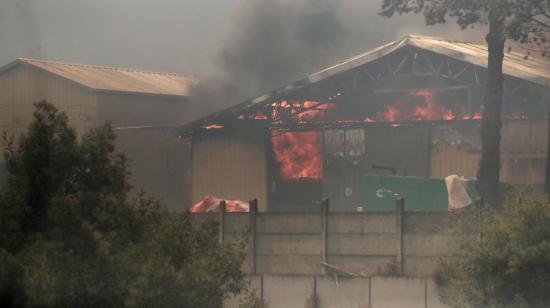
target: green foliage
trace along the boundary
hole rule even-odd
[[[408,13],[423,14],[428,25],[443,23],[450,17],[454,19],[461,28],[473,27],[477,24],[485,25],[490,23],[491,14],[503,23],[503,33],[506,37],[524,44],[526,48],[538,50],[545,56],[549,56],[550,42],[548,36],[550,29],[550,1],[546,0],[383,0],[380,15],[390,17],[396,14],[404,14]]]
[[[443,263],[443,269],[439,280],[441,295],[444,301],[456,307],[550,307],[550,233],[550,204],[544,196],[526,192],[511,194],[506,203],[506,207],[503,211],[484,210],[483,238],[480,242],[476,236],[467,236],[458,256],[455,260]]]
[[[225,297],[240,292],[243,286],[243,275],[240,269],[243,258],[243,241],[232,244],[218,244],[218,224],[212,218],[202,222],[193,221],[188,213],[178,214],[170,213],[159,206],[158,202],[142,194],[129,200],[128,163],[124,156],[115,154],[113,143],[115,136],[110,127],[97,128],[79,139],[69,126],[67,116],[47,102],[36,103],[33,123],[18,143],[4,137],[6,145],[5,157],[9,176],[5,188],[0,194],[0,301],[6,306],[54,306],[79,307],[86,306],[103,307],[138,306],[219,307]]]

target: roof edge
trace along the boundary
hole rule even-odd
[[[167,76],[173,76],[180,77],[191,80],[195,84],[199,81],[195,78],[175,73],[169,73],[141,70],[136,70],[121,68],[102,66],[97,65],[77,64],[55,61],[50,61],[25,58],[18,58],[0,67],[0,74],[12,69],[20,65],[25,65],[34,68],[51,75],[82,87],[95,93],[116,94],[127,94],[143,96],[154,96],[180,98],[189,98],[191,95],[180,94],[182,95],[174,94],[158,93],[150,92],[128,91],[122,91],[89,87],[91,86],[85,84],[53,72],[33,64],[31,61],[66,65],[70,65],[100,69],[124,70],[125,71],[132,72],[149,73]]]
[[[178,135],[185,135],[190,128],[208,123],[208,119],[217,118],[226,113],[243,109],[253,107],[279,95],[283,95],[307,85],[311,85],[332,77],[348,70],[353,69],[371,62],[392,52],[404,46],[409,46],[437,53],[451,58],[455,58],[451,55],[446,55],[442,53],[431,50],[420,44],[415,44],[415,40],[427,39],[455,43],[466,44],[474,46],[481,46],[478,44],[456,40],[447,40],[437,37],[409,34],[400,39],[380,46],[353,57],[344,60],[339,63],[295,81],[288,83],[284,86],[246,100],[242,102],[223,109],[195,120],[179,126],[176,130]],[[504,75],[523,79],[530,82],[543,86],[550,87],[550,79],[543,77],[536,81],[527,79],[529,74],[519,73],[512,74],[508,71],[504,71]],[[478,63],[471,64],[483,66]],[[457,60],[465,61],[465,58]],[[440,47],[447,49],[451,49],[444,47]]]
[[[32,61],[40,62],[48,64],[58,64],[71,66],[75,66],[89,68],[97,69],[114,70],[118,70],[130,72],[142,73],[163,75],[174,76],[186,78],[191,79],[195,79],[182,74],[171,72],[167,72],[151,70],[139,69],[135,69],[131,68],[101,65],[89,64],[68,62],[49,60],[29,58],[17,58],[16,61],[24,62],[32,65]]]

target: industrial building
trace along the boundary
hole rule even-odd
[[[0,131],[16,137],[25,132],[32,120],[33,103],[43,100],[49,101],[67,114],[71,126],[75,128],[79,136],[96,127],[109,122],[115,130],[117,137],[116,143],[117,151],[125,152],[131,162],[131,183],[137,190],[142,189],[162,200],[164,204],[173,209],[182,208],[189,202],[186,189],[188,149],[173,135],[173,127],[190,119],[194,112],[188,98],[191,89],[198,81],[177,74],[129,69],[28,59],[18,59],[0,68]]]
[[[347,60],[265,94],[179,127],[179,138],[192,140],[192,194],[194,203],[210,194],[220,198],[247,200],[257,197],[260,211],[300,211],[317,210],[316,202],[325,196],[331,200],[331,211],[352,211],[365,203],[364,175],[397,175],[439,179],[451,174],[475,178],[481,151],[479,132],[482,113],[481,104],[486,82],[487,46],[437,38],[411,35]],[[543,183],[548,134],[547,122],[550,82],[550,62],[514,51],[506,51],[504,61],[504,81],[501,182],[537,186]]]

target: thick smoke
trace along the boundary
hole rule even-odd
[[[232,31],[228,35],[217,60],[220,74],[214,78],[215,82],[206,79],[196,91],[197,99],[210,112],[261,94],[360,53],[408,34],[424,34],[469,40],[480,41],[482,31],[478,29],[463,32],[451,21],[448,25],[428,27],[421,16],[405,16],[389,19],[377,15],[381,1],[325,0],[247,0],[243,9],[238,11]]]
[[[330,53],[338,49],[338,45],[343,43],[347,37],[347,33],[337,15],[337,4],[330,4],[325,1],[314,0],[294,1],[265,1],[257,0],[252,2],[249,8],[244,13],[243,21],[222,50],[221,59],[221,66],[232,86],[239,89],[238,95],[254,95],[271,89],[291,80],[295,79],[329,61],[335,56]]]
[[[203,106],[209,106],[208,111],[232,104],[265,92],[310,73],[332,62],[339,53],[340,47],[346,41],[349,33],[338,14],[340,4],[334,1],[316,0],[305,0],[293,1],[277,0],[273,1],[251,0],[239,14],[238,21],[221,49],[217,62],[220,68],[220,75],[212,80],[203,81],[201,86],[195,91],[196,97]]]
[[[390,19],[377,16],[382,0],[182,0],[2,0],[0,4],[0,64],[11,62],[17,57],[30,57],[70,62],[138,68],[181,73],[198,77],[204,86],[195,92],[199,105],[207,107],[202,112],[209,112],[254,96],[368,50],[411,33],[439,36],[470,41],[483,41],[483,29],[462,31],[451,21],[445,26],[426,26],[422,16],[396,16]]]

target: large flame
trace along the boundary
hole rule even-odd
[[[376,114],[374,118],[378,121],[392,122],[411,121],[433,121],[454,120],[456,117],[452,110],[444,106],[436,104],[434,94],[433,92],[425,89],[415,91],[411,91],[407,97],[414,99],[412,103],[410,101],[391,104],[386,105],[384,109]]]
[[[275,160],[280,164],[280,175],[284,180],[288,180],[306,178],[317,180],[321,179],[322,175],[322,134],[319,132],[287,132],[281,133],[275,132],[272,138],[272,144],[275,156]]]
[[[479,107],[478,111],[467,110],[467,104],[455,101],[449,102],[445,101],[443,96],[438,95],[436,91],[428,89],[417,89],[397,97],[396,101],[383,104],[378,111],[372,111],[368,114],[358,118],[353,115],[343,115],[337,110],[339,105],[334,101],[343,96],[340,92],[328,98],[326,102],[321,102],[308,100],[302,101],[292,101],[288,100],[276,101],[271,104],[272,110],[267,114],[258,114],[254,115],[254,120],[265,120],[269,118],[275,124],[298,124],[328,122],[335,123],[353,123],[362,122],[366,123],[383,122],[395,123],[417,121],[442,121],[465,120],[481,120],[483,112],[483,107]],[[507,119],[528,119],[527,115],[520,112],[503,116]]]
[[[313,121],[325,119],[326,116],[325,111],[333,108],[332,103],[324,103],[313,101],[294,101],[292,102],[286,101],[272,103],[273,110],[272,113],[272,117],[277,122],[283,122],[287,118],[293,118],[295,122],[300,123],[312,122]]]

